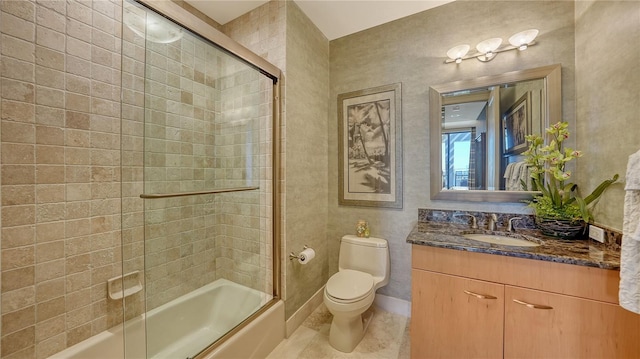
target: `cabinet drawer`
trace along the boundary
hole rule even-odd
[[[493,282],[585,298],[617,304],[618,296],[619,271],[590,267],[537,260],[463,251],[418,245],[412,245],[412,258],[413,268],[426,270]]]
[[[631,313],[614,304],[527,289],[505,286],[505,317],[504,358],[640,358],[640,316]]]

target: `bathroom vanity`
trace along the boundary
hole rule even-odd
[[[474,241],[461,236],[469,227],[463,225],[429,224],[420,221],[406,240],[412,244],[412,287],[411,358],[639,358],[640,356],[640,316],[618,306],[619,252],[590,244],[587,240],[563,241],[542,237],[537,247],[504,246]]]

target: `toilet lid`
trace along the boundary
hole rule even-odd
[[[356,300],[368,294],[372,289],[374,285],[373,277],[370,274],[353,270],[341,270],[329,279],[326,286],[327,293],[332,297],[342,300]]]

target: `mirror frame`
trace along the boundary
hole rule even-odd
[[[535,192],[528,191],[476,190],[443,190],[441,182],[442,164],[441,142],[442,114],[442,94],[470,89],[494,86],[507,83],[540,79],[544,79],[544,93],[546,101],[543,106],[544,118],[542,128],[548,128],[550,119],[562,120],[561,75],[561,64],[556,64],[542,67],[504,73],[499,75],[486,76],[431,86],[429,92],[430,152],[430,191],[432,200],[468,201],[475,202],[521,202],[525,200],[530,200]]]

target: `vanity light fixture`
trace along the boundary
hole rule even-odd
[[[459,45],[454,47],[447,51],[447,56],[451,59],[455,61],[457,63],[461,63],[462,59],[468,52],[470,48],[470,46],[465,44],[463,45]]]
[[[454,47],[447,51],[448,58],[444,63],[452,63],[454,62],[458,64],[467,59],[475,58],[483,62],[491,61],[498,53],[516,49],[522,51],[526,49],[530,46],[535,45],[534,41],[539,32],[536,28],[519,32],[513,35],[509,38],[509,45],[502,46],[502,38],[491,38],[481,42],[476,45],[476,52],[468,54],[470,47],[469,45],[459,45]]]

